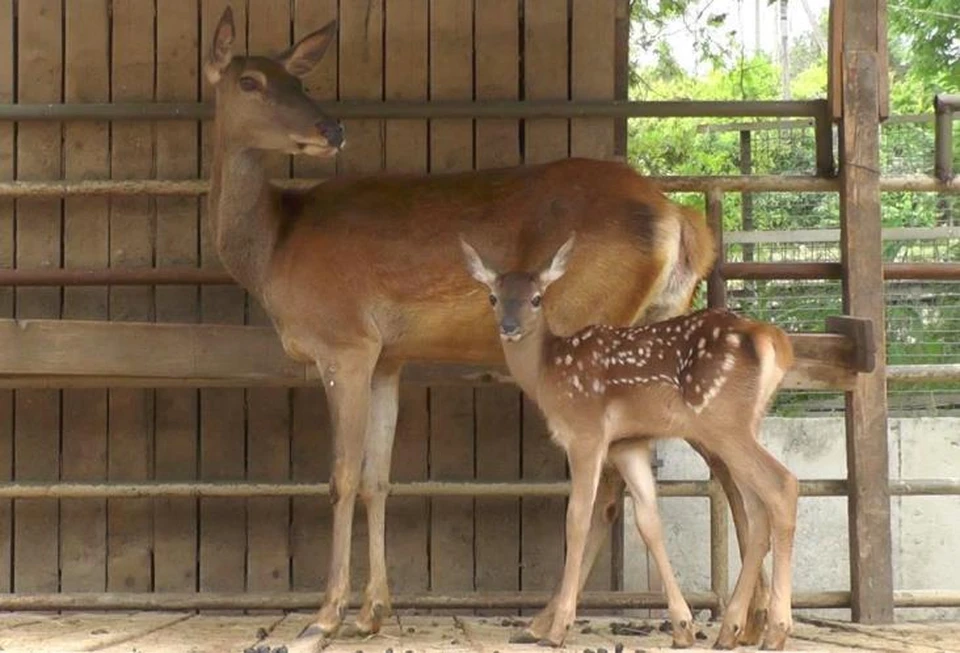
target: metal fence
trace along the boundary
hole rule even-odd
[[[725,260],[729,262],[840,262],[839,197],[836,193],[800,192],[724,193],[723,210]],[[676,118],[673,130],[685,134],[684,146],[688,151],[707,152],[707,157],[684,157],[682,171],[662,169],[664,158],[631,150],[630,159],[642,169],[655,173],[807,175],[816,172],[814,121],[809,119],[728,123]],[[960,363],[960,283],[948,281],[887,280],[886,285],[887,360],[890,365]],[[881,206],[884,228],[884,260],[891,263],[960,262],[960,195],[898,191],[883,193]],[[822,331],[826,317],[843,313],[840,280],[726,280],[727,297],[730,308],[779,324],[792,331]],[[881,129],[881,174],[887,177],[933,173],[934,165],[934,113],[924,115],[891,117]],[[960,415],[960,383],[943,381],[904,384],[891,379],[888,394],[891,415]],[[784,416],[833,414],[843,412],[843,392],[830,391],[785,391],[780,394],[771,412]],[[676,193],[676,199],[703,207],[703,195]],[[954,151],[954,168],[960,167],[960,151]],[[952,122],[955,136],[960,132],[960,120]]]

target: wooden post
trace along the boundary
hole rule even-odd
[[[841,108],[840,167],[841,192],[840,197],[844,308],[847,315],[874,320],[873,337],[876,351],[884,352],[884,294],[882,264],[879,179],[879,128],[881,93],[880,71],[884,70],[878,49],[878,9],[884,0],[862,0],[842,3]],[[846,394],[847,463],[850,493],[849,508],[852,618],[856,621],[866,623],[890,623],[893,619],[893,601],[890,506],[888,484],[887,412],[885,360],[881,357],[872,373],[859,375],[854,389]]]
[[[519,22],[516,2],[509,0],[487,0],[474,6],[475,97],[479,101],[517,99],[519,87]],[[503,384],[498,387],[478,387],[475,392],[477,479],[484,481],[518,481],[521,473],[521,392],[513,384]],[[480,591],[514,591],[520,589],[521,538],[520,531],[520,498],[475,498],[475,590]],[[475,168],[483,169],[520,164],[519,122],[515,119],[483,119],[475,122]],[[454,4],[449,0],[434,0],[438,4]],[[472,2],[467,0],[465,12],[469,13]]]
[[[305,482],[325,482],[329,479],[332,456],[332,429],[323,387],[317,383],[310,387],[296,388],[293,393],[291,422],[291,476],[293,480]],[[293,498],[290,532],[292,567],[291,587],[299,591],[323,589],[331,549],[332,513],[329,500],[319,501],[311,497]],[[303,80],[310,96],[319,101],[336,100],[338,92],[339,40],[331,45],[320,62]],[[296,0],[294,4],[294,40],[298,40],[339,16],[337,0]],[[337,159],[300,156],[293,158],[294,176],[316,178],[333,177],[337,167]],[[347,134],[354,145],[354,134],[348,127]]]
[[[198,97],[199,26],[196,0],[166,0],[156,17],[156,92],[158,101],[196,101]],[[193,591],[197,590],[197,500],[190,498],[168,498],[153,501],[153,589],[158,592]],[[162,481],[188,481],[196,479],[198,439],[199,392],[192,388],[160,388],[155,391],[154,447],[154,479]],[[186,197],[156,197],[156,265],[196,266],[200,261],[198,251],[198,198]],[[197,143],[199,128],[197,122],[158,123],[155,128],[156,139],[155,162],[157,175],[164,178],[188,179],[196,177],[199,158]],[[155,291],[155,315],[158,322],[193,323],[198,321],[199,287],[184,286],[158,286]]]
[[[384,95],[387,100],[424,100],[429,96],[430,52],[451,53],[450,41],[459,42],[460,59],[467,57],[469,67],[472,5],[468,2],[444,0],[429,3],[425,0],[405,0],[386,4],[384,46],[385,50]],[[393,592],[426,593],[430,587],[430,501],[422,497],[405,497],[388,502],[386,512],[386,530],[389,542],[386,548],[388,579]],[[390,482],[425,481],[429,470],[429,389],[402,383],[398,419],[395,433]],[[385,122],[384,151],[386,169],[393,172],[423,173],[428,167],[430,137],[427,121],[394,120]],[[470,128],[459,128],[461,134]]]
[[[718,605],[712,612],[714,618],[718,618],[729,594],[729,519],[728,502],[721,486],[711,470],[710,477],[709,507],[710,517],[710,570],[711,588],[718,597]],[[726,308],[727,302],[725,281],[721,273],[721,267],[725,259],[725,252],[723,242],[723,191],[712,189],[705,194],[705,202],[707,222],[714,235],[717,258],[714,267],[707,280],[708,296],[708,306],[712,308]],[[747,134],[747,141],[749,145],[749,132],[741,132],[741,136]]]

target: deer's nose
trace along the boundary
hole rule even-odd
[[[508,338],[515,338],[521,334],[521,330],[519,322],[517,320],[510,318],[505,318],[501,320],[500,327],[501,336]]]
[[[340,148],[344,142],[344,131],[342,126],[339,122],[333,121],[320,121],[316,126],[321,135],[326,139],[330,146]]]

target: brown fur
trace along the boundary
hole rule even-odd
[[[641,505],[637,526],[655,554],[668,587],[668,600],[673,626],[689,632],[689,609],[682,600],[663,550],[648,456],[639,443],[632,449],[614,449],[615,443],[645,438],[684,438],[721,461],[744,498],[748,525],[743,567],[715,646],[733,648],[744,631],[750,599],[760,575],[763,558],[773,542],[775,591],[770,600],[772,625],[764,636],[764,647],[782,648],[790,631],[791,558],[796,517],[797,479],[756,441],[762,416],[793,359],[791,342],[778,327],[742,318],[728,311],[709,309],[644,326],[618,327],[594,324],[566,337],[553,333],[545,309],[548,288],[562,280],[575,248],[572,236],[540,271],[496,272],[466,240],[462,244],[470,275],[489,288],[506,361],[513,377],[544,412],[554,440],[566,452],[572,478],[567,520],[567,556],[561,588],[553,603],[552,621],[540,620],[536,635],[560,646],[575,615],[576,599],[582,584],[582,565],[604,460],[612,460],[627,480],[635,501]],[[678,642],[674,645],[690,645],[692,637]]]
[[[372,568],[357,626],[361,632],[376,632],[390,605],[383,550],[385,505],[402,363],[413,360],[494,363],[503,361],[485,296],[463,271],[457,237],[463,233],[500,265],[532,270],[538,268],[573,230],[582,242],[565,278],[550,290],[550,318],[560,333],[570,333],[594,321],[622,325],[685,312],[698,280],[714,261],[712,239],[701,214],[672,203],[651,183],[621,163],[577,159],[515,168],[433,176],[392,174],[336,178],[302,192],[276,189],[265,176],[265,152],[334,157],[344,136],[340,124],[319,112],[299,81],[333,42],[337,26],[332,23],[302,39],[280,57],[233,57],[234,25],[229,7],[219,21],[203,71],[216,93],[209,217],[216,251],[228,272],[264,306],[290,355],[317,365],[323,379],[333,424],[335,460],[331,481],[335,503],[327,598],[311,632],[332,633],[340,624],[349,592],[350,542],[355,499],[359,494],[366,504]]]

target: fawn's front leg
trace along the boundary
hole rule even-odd
[[[610,530],[610,526],[619,514],[619,503],[623,493],[624,483],[620,475],[613,467],[605,466],[601,472],[580,573],[580,593],[583,588]],[[510,643],[535,643],[546,638],[552,624],[560,589],[558,584],[546,606],[535,615],[528,626],[511,637]]]
[[[604,448],[598,440],[574,441],[568,446],[567,453],[571,479],[571,489],[566,518],[566,555],[563,578],[557,598],[552,625],[549,633],[542,644],[561,646],[565,639],[567,631],[575,619],[577,598],[581,584],[582,563],[603,461]]]

